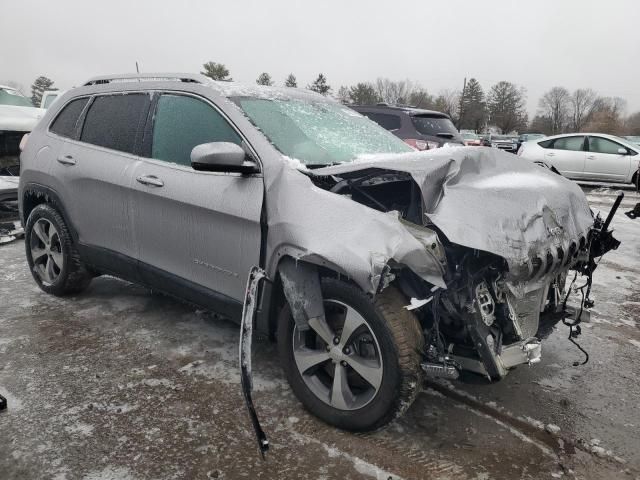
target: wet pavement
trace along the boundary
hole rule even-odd
[[[132,284],[108,277],[97,278],[84,294],[62,299],[46,295],[37,288],[26,267],[23,240],[0,246],[0,393],[8,398],[9,408],[0,414],[0,479],[78,479],[305,478],[507,479],[520,478],[640,478],[640,285],[640,220],[630,220],[619,212],[613,224],[623,245],[602,260],[594,277],[593,296],[597,303],[579,341],[591,358],[585,366],[572,367],[584,357],[567,339],[568,329],[560,324],[546,328],[542,362],[534,367],[519,367],[500,383],[488,384],[473,376],[457,382],[429,382],[408,413],[380,432],[354,435],[331,428],[306,412],[292,395],[278,364],[275,346],[265,339],[254,340],[254,401],[272,446],[265,461],[260,458],[241,394],[237,360],[238,326]],[[593,207],[607,210],[612,201],[606,192],[589,191]]]

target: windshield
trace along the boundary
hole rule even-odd
[[[241,108],[251,121],[269,140],[280,152],[289,157],[299,160],[308,166],[320,166],[352,161],[360,155],[382,153],[401,153],[413,151],[408,145],[372,121],[353,110],[342,105],[321,101],[290,99],[264,99],[248,97],[239,97],[232,100]]]
[[[475,139],[479,139],[479,136],[473,133],[461,133],[462,137],[466,140]]]
[[[446,138],[451,138],[456,137],[459,135],[457,130],[449,118],[437,115],[431,115],[427,114],[425,115],[416,115],[411,117],[416,130],[423,135],[436,136],[440,136]]]
[[[496,140],[501,141],[505,140],[509,140],[513,139],[509,136],[505,135],[492,135],[491,138],[491,140]]]
[[[33,107],[31,100],[19,93],[17,90],[11,89],[0,88],[0,105],[24,106],[25,107]]]

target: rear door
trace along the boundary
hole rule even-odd
[[[78,141],[68,141],[62,146],[54,163],[54,176],[62,180],[63,202],[77,232],[81,248],[91,249],[83,253],[91,263],[127,277],[133,277],[135,272],[134,261],[136,255],[130,210],[132,172],[138,158],[135,153],[139,143],[150,104],[150,96],[146,92],[123,93],[94,96],[85,109]]]
[[[186,288],[186,293],[179,291],[183,297],[198,290],[220,293],[220,300],[242,301],[249,269],[260,261],[261,229],[260,222],[263,194],[263,180],[261,175],[243,175],[236,173],[204,172],[192,170],[190,163],[190,153],[194,146],[204,143],[220,141],[242,144],[242,138],[221,112],[208,100],[188,94],[161,93],[154,104],[155,111],[145,133],[145,143],[149,143],[146,158],[141,161],[134,171],[135,195],[133,203],[134,220],[141,273],[147,283],[164,290]]]
[[[588,151],[586,156],[585,169],[585,177],[594,180],[618,182],[626,182],[630,175],[631,165],[631,161],[634,157],[629,154],[629,150],[621,144],[607,138],[596,136],[589,136],[588,141]],[[621,148],[626,153],[619,153]]]
[[[585,136],[579,135],[577,136],[571,136],[556,138],[545,151],[545,161],[553,166],[563,175],[569,178],[576,179],[580,179],[584,178],[584,169],[586,152],[584,150]]]

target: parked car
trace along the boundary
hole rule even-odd
[[[530,160],[543,162],[553,166],[563,175],[574,180],[600,181],[637,184],[640,146],[615,136],[606,134],[577,133],[552,136],[539,141],[528,142],[523,144],[518,153],[522,157]]]
[[[19,175],[19,145],[22,138],[26,133],[30,132],[44,113],[42,109],[34,107],[30,99],[24,96],[17,90],[11,87],[0,85],[0,175]]]
[[[491,134],[489,140],[491,147],[495,148],[512,153],[516,153],[518,146],[517,139],[509,135],[505,135]]]
[[[517,145],[518,150],[522,144],[528,141],[532,141],[541,139],[545,137],[546,137],[546,135],[541,133],[524,133],[519,135]]]
[[[445,145],[463,145],[464,141],[449,117],[445,113],[409,107],[401,107],[378,105],[376,106],[352,106],[353,109],[372,120],[401,139],[406,143],[418,150],[427,150],[441,147]]]
[[[49,108],[52,103],[58,98],[62,96],[66,92],[61,90],[54,90],[50,91],[46,91],[43,93],[40,105],[41,108],[45,109]]]
[[[482,141],[480,136],[474,133],[470,132],[466,132],[462,133],[461,131],[461,135],[463,139],[464,144],[467,146],[480,146],[482,145]]]
[[[607,249],[596,244],[607,237],[595,223],[583,192],[576,184],[530,162],[515,162],[504,153],[489,149],[453,149],[418,152],[384,129],[336,101],[307,90],[214,82],[200,75],[160,74],[96,77],[53,103],[23,146],[19,198],[28,266],[37,285],[48,294],[65,295],[83,291],[96,275],[108,274],[136,282],[242,322],[244,343],[252,328],[277,339],[281,363],[293,392],[310,411],[332,425],[355,431],[378,429],[402,413],[413,401],[426,374],[454,379],[462,369],[499,381],[516,365],[537,363],[541,357],[540,341],[535,338],[542,310],[553,308],[563,288],[559,280],[571,268],[586,272],[594,255]],[[446,117],[403,109],[379,109],[399,115],[400,129],[408,119],[419,132],[427,124],[446,131],[446,140],[457,138]],[[245,393],[250,390],[250,364],[244,356],[240,363]]]

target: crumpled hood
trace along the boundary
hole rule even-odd
[[[352,163],[327,167],[312,171],[318,175],[339,175],[362,170],[382,169],[409,173],[421,189],[426,219],[440,229],[452,243],[493,253],[507,259],[512,277],[531,271],[531,262],[535,257],[546,258],[549,252],[555,256],[560,248],[566,253],[572,242],[579,244],[581,238],[585,238],[594,222],[585,195],[577,184],[545,168],[516,156],[494,149],[482,147],[455,147],[406,154],[369,156]]]
[[[0,105],[0,131],[21,131],[28,132],[32,131],[36,124],[44,115],[47,110],[34,107],[26,107],[10,105]]]

